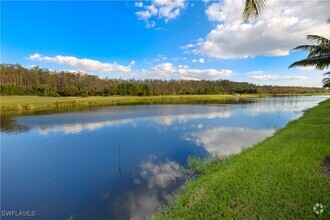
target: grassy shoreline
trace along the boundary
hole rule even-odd
[[[330,141],[329,137],[330,119],[330,98],[317,106],[306,111],[302,117],[289,123],[286,127],[277,131],[274,135],[246,150],[223,161],[220,165],[215,163],[207,168],[206,173],[199,178],[186,184],[185,189],[175,200],[170,202],[155,214],[157,219],[330,219],[330,175],[324,171],[324,159],[330,155]],[[323,214],[317,215],[312,208],[318,203],[322,204],[324,209]]]
[[[260,97],[260,95],[243,95],[239,96],[231,95],[180,95],[176,96],[146,96],[142,97],[138,96],[119,96],[97,97],[51,97],[29,96],[1,96],[0,102],[1,112],[22,112],[34,110],[50,110],[68,107],[98,106],[140,104],[172,104],[187,103],[197,101],[210,101],[225,100],[238,98],[253,98]]]
[[[40,110],[57,110],[63,108],[77,107],[100,106],[119,105],[142,104],[181,104],[197,102],[217,101],[241,98],[247,98],[270,97],[270,94],[245,94],[238,96],[227,94],[223,94],[221,95],[187,95],[165,96],[129,96],[87,97],[51,97],[29,96],[0,96],[0,109],[2,113],[9,113],[26,112]],[[311,95],[313,94],[299,94],[301,95]],[[290,94],[285,95],[290,97]],[[298,94],[294,96],[300,96]],[[318,95],[317,93],[312,95]]]

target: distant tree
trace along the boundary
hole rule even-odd
[[[1,84],[0,87],[0,94],[3,95],[25,95],[26,92],[24,88],[22,87],[10,84]]]
[[[79,92],[78,88],[74,85],[69,85],[65,87],[61,93],[63,96],[77,96]]]
[[[162,95],[204,94],[239,93],[305,93],[322,92],[326,90],[315,88],[272,86],[259,86],[245,82],[235,82],[227,80],[217,80],[213,81],[207,80],[160,80],[154,79],[138,80],[102,79],[96,76],[86,74],[66,72],[57,72],[39,68],[27,69],[18,65],[0,64],[0,91],[1,95],[29,95],[52,96],[93,96],[97,95],[101,96],[116,95],[132,95],[139,96]]]
[[[90,92],[90,88],[88,87],[81,87],[79,90],[79,95],[83,97],[87,97],[88,96]]]

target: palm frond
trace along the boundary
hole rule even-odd
[[[329,88],[330,86],[330,78],[324,78],[322,81],[323,87],[325,88]]]
[[[307,40],[309,40],[311,42],[315,42],[317,44],[330,44],[330,40],[321,36],[317,35],[307,35]]]
[[[330,70],[329,72],[324,73],[324,77],[325,76],[329,75],[330,78]]]
[[[267,0],[245,0],[245,5],[244,9],[242,13],[242,17],[243,21],[247,21],[252,17],[255,19],[259,17],[261,11],[266,5]]]
[[[310,52],[307,56],[307,58],[299,61],[295,62],[288,67],[290,68],[300,66],[315,66],[316,69],[323,69],[329,67],[330,63],[330,40],[324,37],[316,35],[308,35],[307,38],[310,42],[317,43],[314,45],[304,45],[298,46],[292,49],[291,51],[302,50]]]
[[[321,70],[328,67],[330,64],[330,54],[326,55],[314,57],[307,58],[299,61],[297,61],[290,65],[289,68],[300,66],[315,66],[316,69],[320,69]]]
[[[314,49],[315,49],[316,45],[301,45],[296,47],[292,49],[290,50],[292,51],[301,50],[310,51]]]
[[[330,56],[330,47],[318,46],[313,50],[311,50],[307,57],[308,58],[318,57],[323,56]]]

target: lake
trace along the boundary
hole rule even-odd
[[[207,157],[214,154],[225,155],[235,154],[272,135],[276,130],[285,126],[289,121],[297,118],[303,114],[303,110],[314,106],[329,97],[323,96],[262,98],[258,99],[238,99],[222,102],[206,104],[172,105],[140,105],[97,107],[76,111],[49,114],[45,112],[18,116],[3,116],[1,123],[1,200],[2,211],[33,211],[36,216],[19,219],[68,219],[71,215],[75,219],[144,219],[154,213],[161,204],[173,194],[184,181],[180,171],[182,166],[187,166],[187,156]]]

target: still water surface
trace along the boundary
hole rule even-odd
[[[35,219],[66,219],[72,215],[76,219],[144,219],[149,216],[176,190],[183,180],[180,174],[180,166],[186,166],[189,154],[203,157],[217,153],[224,155],[237,153],[273,134],[276,129],[284,127],[289,121],[302,115],[303,110],[314,106],[329,97],[294,97],[251,99],[236,101],[236,104],[217,103],[198,105],[146,105],[99,107],[77,112],[33,115],[10,117],[2,117],[1,128],[1,201],[2,210],[35,211],[36,215]]]

